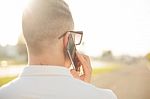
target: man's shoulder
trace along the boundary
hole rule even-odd
[[[82,93],[83,90],[83,93],[87,95],[88,97],[88,95],[91,96],[96,97],[96,99],[117,99],[117,98],[113,91],[109,89],[107,89],[99,88],[89,83],[86,83],[80,80],[76,79],[74,81],[77,85],[76,86],[79,90],[77,91]]]
[[[75,98],[81,99],[85,99],[83,98],[90,99],[92,98],[97,99],[117,99],[115,95],[111,90],[99,88],[96,87],[91,84],[83,82],[83,81],[77,79],[71,78],[72,79],[67,79],[63,82],[51,81],[51,84],[47,85],[47,84],[42,86],[43,89],[49,90],[49,92],[56,93],[60,95],[61,96],[74,97],[74,98],[71,99],[77,99]],[[1,88],[0,91],[0,99],[14,99],[11,97],[15,97],[17,96],[18,98],[18,93],[22,93],[19,91],[21,90],[20,87],[19,80],[22,80],[20,79],[18,80],[16,80]],[[30,92],[29,88],[27,88],[32,86],[27,86],[29,87],[25,87],[22,89]],[[52,94],[49,94],[43,90],[43,91],[40,92],[41,95],[44,92],[48,94],[48,96]],[[20,85],[24,85],[26,84],[25,82],[22,84]],[[35,89],[32,90],[35,91],[36,91],[36,87]],[[56,89],[52,91],[53,88],[55,88]],[[25,94],[28,96],[28,93]],[[35,95],[38,96],[38,94]],[[54,82],[56,83],[53,83]],[[68,93],[70,94],[67,94]]]

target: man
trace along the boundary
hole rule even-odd
[[[76,54],[78,62],[78,67],[82,66],[83,70],[83,74],[81,75],[73,69],[69,70],[71,62],[69,58],[66,54],[66,48],[68,41],[69,35],[73,35],[71,33],[66,31],[72,31],[74,27],[74,23],[71,14],[67,5],[63,0],[32,0],[28,6],[25,10],[23,14],[22,23],[23,33],[25,38],[28,51],[28,67],[26,67],[18,79],[15,80],[0,89],[0,99],[116,99],[116,97],[111,90],[104,89],[100,89],[93,86],[90,83],[91,74],[92,70],[90,64],[90,60],[88,56],[77,53]]]

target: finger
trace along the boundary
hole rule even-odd
[[[88,64],[90,70],[91,69],[92,69],[91,65],[90,58],[89,56],[85,55],[82,54],[84,58],[88,63],[89,65]]]
[[[71,69],[70,72],[74,78],[80,79],[80,77],[77,71],[76,73],[76,70],[72,69]]]
[[[91,77],[86,78],[84,74],[80,76],[80,79],[88,83],[92,82],[91,81]]]
[[[77,56],[82,65],[84,74],[87,76],[91,74],[91,70],[92,71],[90,62],[89,57],[84,55],[84,56],[78,53],[77,52]]]

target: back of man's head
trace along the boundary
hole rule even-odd
[[[51,46],[55,45],[58,41],[58,37],[65,32],[69,30],[72,30],[74,26],[74,23],[68,5],[62,0],[31,0],[31,1],[24,11],[22,19],[22,24],[23,32],[27,45],[30,51],[31,50],[35,53],[40,53],[46,45],[47,46]]]

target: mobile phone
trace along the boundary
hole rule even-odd
[[[72,64],[74,69],[77,70],[78,70],[78,67],[76,65],[76,53],[77,49],[76,51],[76,46],[74,42],[74,40],[72,36],[73,35],[69,35],[68,39],[67,48],[66,48],[68,56]]]

